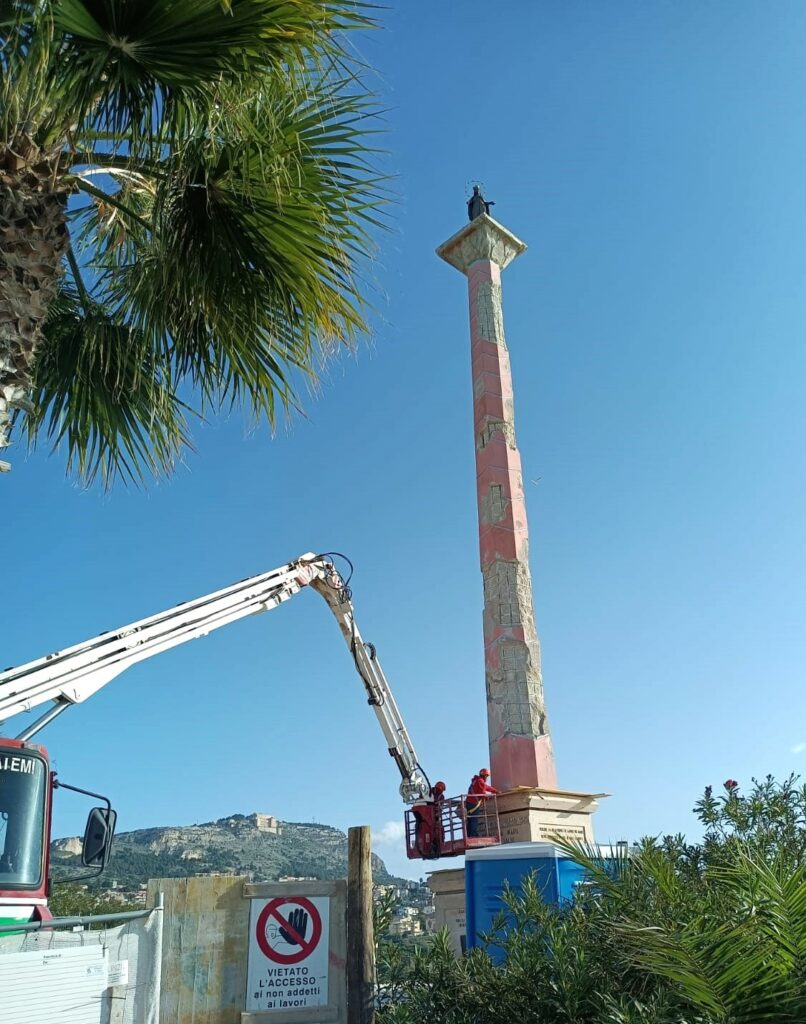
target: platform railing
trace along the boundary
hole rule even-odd
[[[500,831],[496,797],[492,795],[486,796],[464,795],[439,800],[425,801],[415,806],[406,813],[406,839],[408,856],[412,859],[429,859],[462,855],[469,849],[500,843]]]

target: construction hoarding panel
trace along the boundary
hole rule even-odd
[[[149,899],[158,890],[164,893],[164,932],[160,1024],[239,1024],[245,997],[249,903],[243,898],[244,878],[225,876],[200,877],[151,880],[149,884]]]

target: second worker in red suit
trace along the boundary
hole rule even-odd
[[[487,768],[482,768],[477,775],[474,775],[469,786],[465,804],[467,819],[467,836],[473,838],[478,838],[486,835],[486,825],[485,802],[489,796],[497,794],[498,790],[489,784],[490,773]]]

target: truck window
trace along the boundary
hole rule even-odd
[[[0,890],[17,888],[24,889],[38,888],[42,880],[46,801],[46,766],[39,757],[12,749],[0,749]]]

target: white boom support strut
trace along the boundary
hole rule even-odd
[[[392,693],[372,646],[363,642],[355,622],[353,606],[348,591],[329,558],[308,553],[283,566],[86,641],[15,668],[0,673],[0,721],[50,702],[50,708],[16,737],[26,741],[69,706],[83,702],[132,665],[250,615],[270,610],[309,585],[325,599],[343,634],[385,738],[402,778],[400,793],[407,804],[428,796],[429,786]]]

